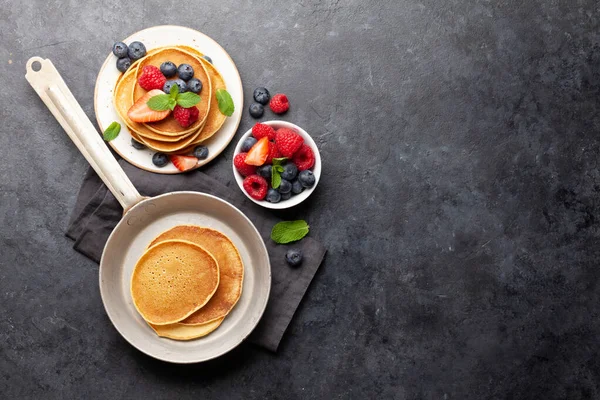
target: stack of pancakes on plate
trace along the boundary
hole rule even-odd
[[[225,82],[216,68],[204,58],[202,53],[190,46],[171,46],[150,50],[145,57],[135,62],[118,80],[114,92],[114,104],[118,114],[128,127],[133,138],[158,152],[183,154],[192,151],[194,147],[214,135],[221,127],[227,117],[220,112],[215,94],[218,89],[226,89]],[[127,112],[137,99],[147,93],[138,83],[138,79],[142,72],[144,66],[151,65],[158,67],[165,61],[170,61],[177,65],[185,63],[191,65],[194,70],[194,77],[200,80],[203,88],[200,94],[201,100],[197,107],[199,111],[199,117],[197,121],[187,128],[182,127],[171,115],[160,121],[149,123],[137,123],[128,118]]]
[[[131,293],[135,307],[143,318],[160,336],[178,340],[188,340],[202,337],[217,329],[241,297],[244,273],[243,263],[237,249],[228,237],[218,231],[208,228],[190,225],[180,225],[170,229],[153,240],[136,264],[131,279]]]

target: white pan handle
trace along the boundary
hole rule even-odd
[[[118,163],[97,131],[68,88],[58,72],[50,60],[37,57],[33,57],[28,60],[26,78],[89,163],[98,175],[121,204],[125,212],[143,199]],[[40,67],[37,71],[32,68],[34,63],[39,63]]]

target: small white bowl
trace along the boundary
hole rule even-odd
[[[314,191],[318,184],[321,172],[321,161],[320,154],[315,142],[307,132],[298,126],[289,122],[277,120],[260,122],[271,126],[276,129],[283,128],[288,128],[293,130],[303,137],[305,143],[310,146],[313,151],[315,158],[315,164],[311,169],[315,177],[315,184],[310,188],[304,190],[301,194],[293,195],[289,200],[283,200],[278,203],[271,203],[264,200],[256,200],[249,196],[243,187],[243,182],[244,178],[236,169],[232,161],[232,166],[235,179],[241,191],[253,202],[264,207],[272,209],[284,209],[292,207],[301,203]],[[241,137],[236,146],[234,152],[234,157],[241,152],[241,148],[244,140],[252,134],[251,128]]]

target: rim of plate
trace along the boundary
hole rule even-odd
[[[172,175],[186,172],[197,169],[207,164],[215,158],[226,149],[233,139],[238,129],[241,122],[242,113],[240,111],[233,132],[225,143],[216,151],[211,152],[207,158],[200,161],[199,165],[189,170],[183,171],[168,171],[152,170],[134,161],[130,157],[126,157],[113,143],[108,142],[112,149],[122,158],[129,163],[143,170],[150,172],[159,174]],[[122,40],[126,42],[133,40],[133,37],[144,33],[148,31],[159,29],[177,29],[188,30],[200,35],[206,40],[213,42],[215,46],[221,49],[232,65],[239,79],[239,90],[241,94],[241,101],[240,108],[242,111],[244,106],[243,87],[241,77],[234,61],[225,49],[216,41],[207,35],[197,30],[187,27],[175,25],[158,25],[137,31]],[[99,79],[102,73],[110,64],[113,55],[111,51],[106,58],[97,74],[94,92],[94,111],[97,123],[101,131],[104,131],[105,127],[103,127],[98,116],[98,93]],[[218,135],[220,130],[214,134]]]

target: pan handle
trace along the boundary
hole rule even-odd
[[[26,78],[63,128],[98,175],[121,204],[125,212],[143,199],[118,163],[97,131],[66,85],[64,81],[50,60],[37,57],[33,57],[28,60],[26,67],[27,71]]]

